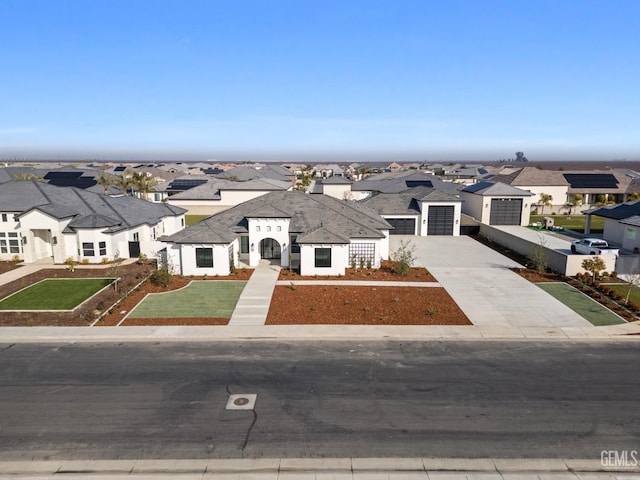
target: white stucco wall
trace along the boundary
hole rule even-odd
[[[301,246],[301,250],[300,271],[301,275],[345,275],[345,270],[348,266],[348,244],[340,245],[316,244],[312,245],[306,244]],[[331,267],[315,267],[315,248],[331,248]]]
[[[530,202],[527,202],[531,205],[536,205],[540,203],[540,195],[544,193],[552,196],[551,207],[548,206],[544,207],[544,214],[550,214],[552,211],[558,213],[561,209],[564,213],[563,207],[565,207],[567,203],[567,196],[568,186],[517,186],[517,188],[530,191],[535,196],[529,198]],[[542,214],[541,207],[538,207],[539,214]]]
[[[187,245],[183,244],[181,245],[175,245],[167,249],[169,263],[175,273],[179,272],[183,275],[192,275],[199,276],[206,275],[211,276],[220,275],[222,276],[230,274],[229,253],[229,245],[225,244],[191,244]],[[196,266],[196,248],[211,248],[213,251],[213,268],[201,268]],[[233,256],[237,259],[237,254]]]
[[[469,192],[461,192],[461,199],[463,200],[461,208],[462,213],[466,214],[483,223],[488,223],[489,217],[489,208],[484,209],[483,197]],[[483,220],[484,210],[487,210],[486,215],[486,221]]]
[[[606,241],[621,244],[623,243],[625,235],[626,226],[620,223],[616,219],[605,218],[603,234],[603,237]]]
[[[248,218],[249,242],[249,265],[254,267],[258,265],[260,260],[260,241],[267,238],[271,238],[275,240],[280,244],[281,252],[281,266],[288,267],[289,237],[289,218]]]
[[[351,191],[351,184],[332,184],[326,185],[322,184],[322,193],[340,200],[348,199],[353,198],[350,193]]]

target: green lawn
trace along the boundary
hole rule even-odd
[[[554,219],[554,224],[563,228],[577,231],[582,233],[584,230],[586,215],[530,215],[530,223],[540,222],[544,222],[544,217],[549,216]],[[591,233],[602,233],[604,228],[604,218],[602,217],[592,216],[591,223]]]
[[[629,284],[611,284],[607,283],[606,286],[617,292],[623,296],[625,299],[629,289]],[[640,288],[635,286],[631,288],[631,292],[629,296],[629,301],[635,304],[640,305]]]
[[[600,326],[621,324],[626,322],[616,315],[608,309],[573,287],[564,283],[538,283],[537,286],[547,292],[587,320],[595,326]]]
[[[0,310],[72,310],[84,301],[111,283],[113,279],[46,279],[14,294],[0,301]]]
[[[204,280],[191,282],[187,287],[171,292],[147,295],[141,303],[129,314],[129,318],[230,318],[240,295],[246,283],[245,281],[225,281]]]
[[[185,215],[185,222],[186,226],[189,226],[194,224],[202,220],[211,216],[212,215]]]

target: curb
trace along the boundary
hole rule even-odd
[[[42,476],[71,475],[130,475],[183,474],[268,474],[288,472],[356,473],[377,472],[461,472],[481,474],[494,474],[513,473],[534,475],[539,472],[576,474],[577,473],[640,473],[640,462],[628,457],[626,466],[609,466],[600,459],[501,459],[481,458],[475,459],[453,458],[271,458],[249,459],[187,459],[127,460],[11,461],[0,461],[0,475],[38,475]]]

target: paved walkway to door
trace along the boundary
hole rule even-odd
[[[467,236],[453,237],[417,237],[391,236],[390,241],[390,251],[397,249],[400,240],[410,239],[415,246],[416,264],[427,268],[447,291],[464,312],[473,324],[478,326],[515,327],[521,330],[545,328],[595,328],[586,320],[535,285],[510,270],[510,268],[522,266]]]
[[[273,292],[277,282],[280,270],[280,266],[270,264],[269,260],[261,260],[259,264],[254,271],[242,292],[229,322],[229,325],[235,326],[244,325],[264,325],[267,317]]]

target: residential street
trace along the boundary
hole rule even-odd
[[[640,443],[640,377],[637,364],[640,352],[638,343],[472,342],[309,342],[241,341],[191,344],[20,344],[0,346],[0,460],[270,457],[384,457],[389,456],[541,458],[599,458],[601,450],[637,450]],[[257,393],[256,412],[224,410],[230,393]]]

